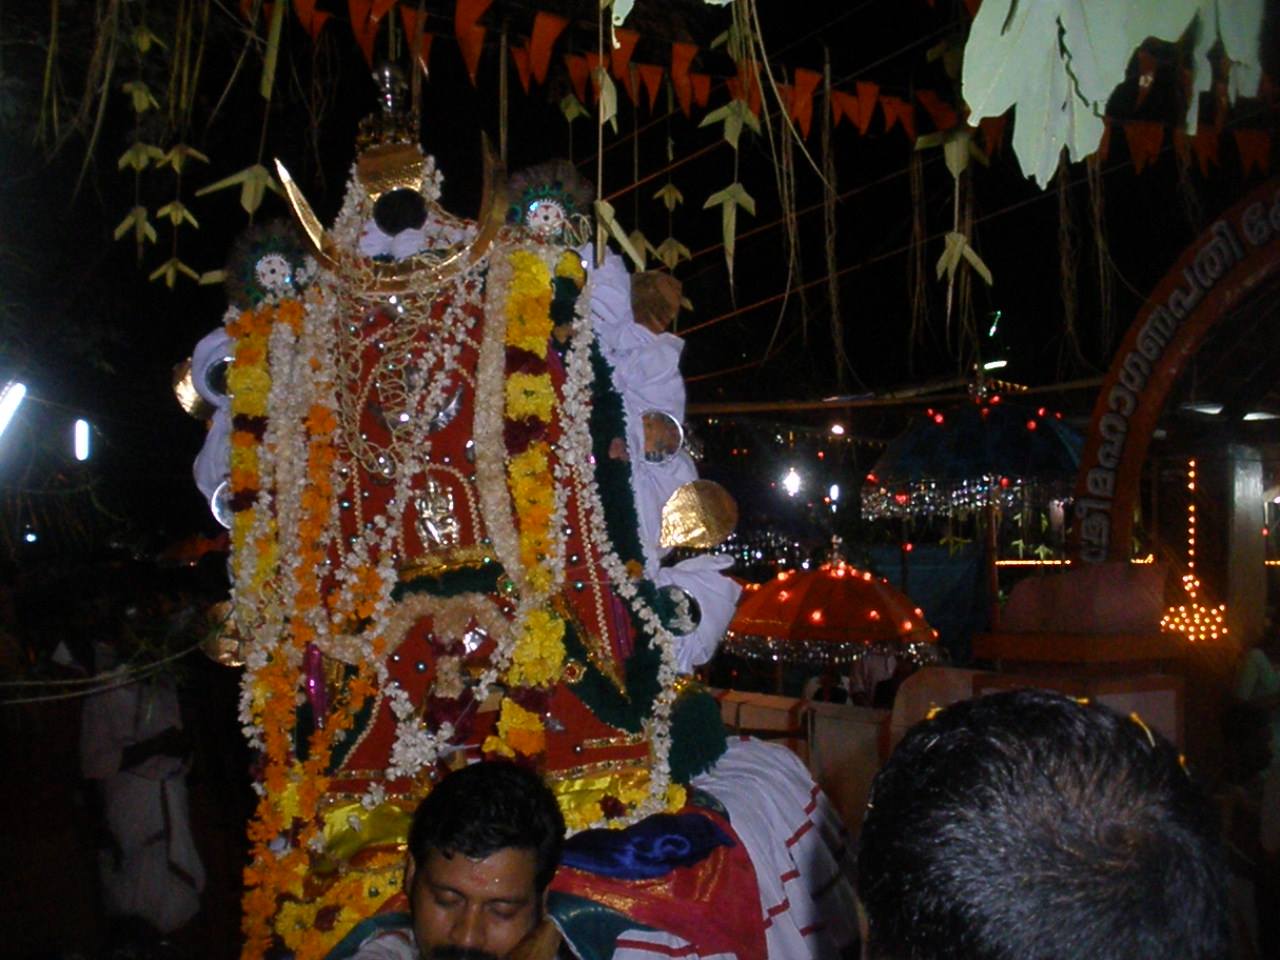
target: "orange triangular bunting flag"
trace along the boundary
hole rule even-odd
[[[691,114],[692,86],[689,77],[689,72],[692,61],[698,50],[697,46],[689,43],[675,42],[672,46],[672,55],[670,72],[672,81],[682,112],[687,116]]]
[[[403,4],[400,7],[401,18],[411,56],[421,69],[425,76],[428,72],[430,52],[433,36],[425,31],[425,22],[428,16],[424,13],[419,21],[418,12]],[[295,0],[295,7],[299,1]]]
[[[856,112],[849,114],[850,121],[854,122],[861,134],[866,134],[872,120],[879,93],[879,85],[873,82],[859,81],[856,84]]]
[[[586,58],[578,54],[565,54],[564,59],[570,78],[573,89],[579,101],[585,104],[587,100],[586,95],[586,84],[589,72]]]
[[[1164,128],[1162,124],[1146,121],[1129,121],[1124,124],[1124,130],[1135,172],[1140,173],[1157,157],[1163,144]]]
[[[900,124],[910,140],[914,143],[916,135],[915,130],[914,109],[911,103],[894,96],[881,96],[880,102],[885,118],[886,131],[891,130],[895,124]]]
[[[510,53],[517,72],[518,78],[525,93],[529,93],[531,76],[530,51],[527,45],[510,47]]]
[[[618,82],[625,84],[631,79],[631,56],[636,50],[636,41],[640,41],[640,35],[633,30],[619,27],[613,33],[613,39],[617,44],[609,58],[609,71]]]
[[[381,20],[394,5],[394,0],[348,0],[348,9],[353,32],[368,64],[372,64],[374,43],[379,30]]]
[[[1218,153],[1218,131],[1213,127],[1207,124],[1200,124],[1192,138],[1192,145],[1197,158],[1200,170],[1203,176],[1208,176],[1210,164],[1217,166],[1219,162]]]
[[[843,117],[847,117],[856,125],[859,106],[857,99],[853,94],[837,90],[831,90],[832,119],[834,124],[838,126]]]
[[[708,74],[690,73],[690,79],[694,103],[701,108],[705,108],[708,102],[711,86],[711,78]]]
[[[1249,128],[1241,128],[1233,131],[1241,160],[1243,173],[1248,176],[1256,166],[1263,174],[1269,170],[1269,158],[1271,141],[1270,134],[1265,130]]]
[[[1008,118],[1008,112],[998,117],[984,117],[978,123],[983,136],[985,150],[988,156],[993,156],[1003,150],[1004,134]]]
[[[530,67],[533,78],[541,85],[546,82],[553,46],[560,35],[568,25],[568,20],[564,17],[543,11],[538,11],[535,16],[531,35],[528,46]]]
[[[491,4],[493,0],[456,0],[455,13],[455,33],[470,80],[475,85],[477,81],[478,64],[483,48],[486,28],[478,25],[478,21]]]
[[[918,90],[915,95],[917,99],[925,109],[937,130],[942,131],[950,130],[958,124],[958,117],[954,107],[942,100],[934,90]]]
[[[660,89],[663,75],[663,69],[661,65],[636,63],[635,67],[642,83],[648,95],[649,105],[651,111],[656,107],[656,99]]]
[[[823,75],[816,71],[798,67],[794,74],[794,84],[790,106],[790,114],[797,124],[802,135],[807,138],[811,130],[813,110],[813,95]]]
[[[324,25],[331,17],[330,13],[315,10],[316,0],[294,0],[293,8],[299,21],[314,42],[317,38]]]

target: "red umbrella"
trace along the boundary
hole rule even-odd
[[[923,612],[911,599],[884,580],[839,560],[808,571],[783,571],[767,583],[747,586],[726,637],[726,651],[748,657],[825,666],[851,663],[870,651],[890,653],[923,662],[937,659],[937,632],[926,622]]]

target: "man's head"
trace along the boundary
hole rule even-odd
[[[866,955],[877,960],[1033,960],[1071,956],[1103,960],[1176,957],[1182,960],[1218,960],[1228,955],[1224,870],[1213,812],[1187,776],[1174,749],[1137,722],[1056,694],[1028,690],[990,695],[958,704],[911,729],[876,779],[860,842],[857,882],[868,925]]]
[[[541,918],[546,890],[556,868],[566,827],[554,796],[535,774],[509,763],[484,761],[450,774],[433,789],[415,813],[409,836],[409,860],[405,886],[410,898],[416,940],[424,958],[435,960],[505,957]]]

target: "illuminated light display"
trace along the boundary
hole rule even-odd
[[[1196,506],[1194,501],[1187,506],[1187,571],[1182,578],[1182,584],[1187,596],[1187,603],[1170,606],[1161,621],[1161,631],[1182,633],[1190,642],[1214,641],[1227,634],[1226,618],[1226,605],[1222,604],[1212,607],[1202,603],[1199,597],[1202,585],[1195,572]],[[1188,460],[1187,478],[1187,489],[1193,499],[1196,491],[1196,460]]]

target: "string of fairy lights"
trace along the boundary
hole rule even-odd
[[[1182,585],[1187,595],[1186,602],[1170,606],[1161,621],[1161,631],[1182,633],[1189,642],[1214,641],[1227,634],[1225,602],[1211,607],[1200,600],[1202,585],[1195,570],[1197,519],[1195,497],[1197,486],[1197,461],[1193,458],[1188,460],[1187,473],[1187,488],[1189,495],[1187,510],[1187,553],[1186,572],[1182,577]]]

